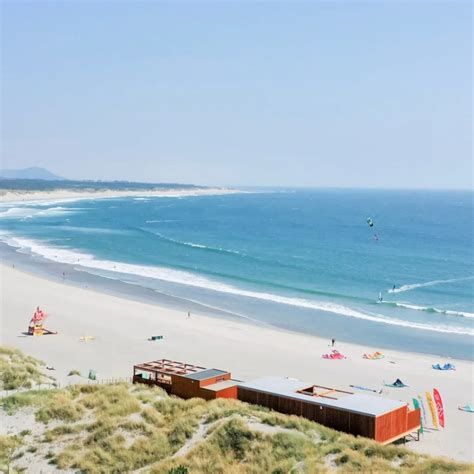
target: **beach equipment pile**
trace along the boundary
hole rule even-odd
[[[378,351],[377,351],[372,354],[366,353],[362,354],[364,359],[373,360],[381,359],[385,357],[384,354]]]
[[[454,365],[450,363],[445,363],[442,367],[439,363],[431,365],[433,366],[431,367],[436,370],[456,370],[455,366]]]
[[[346,359],[347,357],[340,353],[338,350],[334,349],[328,354],[323,354],[321,358],[334,360]]]
[[[404,384],[398,377],[392,384],[384,382],[384,385],[389,387],[398,388],[408,387],[408,385]]]

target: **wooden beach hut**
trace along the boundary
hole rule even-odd
[[[420,430],[420,410],[410,410],[407,404],[402,402],[371,395],[361,394],[310,384],[295,379],[283,377],[265,377],[240,384],[238,388],[238,399],[250,403],[267,407],[283,413],[301,416],[340,431],[373,439],[383,444],[388,444]]]
[[[163,359],[135,365],[133,369],[133,382],[159,386],[164,389],[170,394],[178,396],[186,399],[194,397],[199,397],[208,400],[219,398],[237,398],[237,385],[239,381],[233,380],[230,373],[223,370],[211,368],[211,369],[200,366],[164,359]]]

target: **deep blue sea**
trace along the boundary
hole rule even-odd
[[[340,340],[472,359],[474,335],[473,194],[468,192],[389,191],[370,190],[269,190],[236,194],[177,198],[165,197],[99,199],[41,203],[3,204],[0,209],[0,238],[39,268],[47,262],[68,280],[89,274],[128,285],[126,295],[146,291],[178,301],[180,308],[197,307],[220,315]],[[369,217],[373,220],[373,228],[366,223]]]

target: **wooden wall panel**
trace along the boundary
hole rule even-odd
[[[234,387],[229,387],[225,389],[217,391],[217,398],[228,398],[237,399],[237,386],[232,386]]]
[[[203,380],[199,380],[201,388],[221,381],[228,380],[232,377],[230,373],[226,373],[218,376],[212,377],[208,379]]]
[[[239,400],[268,407],[282,413],[298,415],[314,421],[337,430],[357,435],[368,437],[374,439],[376,432],[376,417],[354,413],[336,408],[328,407],[313,403],[306,403],[302,400],[297,400],[256,391],[249,389],[239,387],[237,395]]]
[[[205,388],[200,388],[199,392],[199,396],[204,399],[209,400],[219,398],[226,398],[237,399],[237,385],[232,387],[228,387],[224,389],[217,391],[213,390],[209,390]]]
[[[376,420],[375,416],[371,416],[362,414],[354,413],[350,413],[350,417],[349,422],[350,424],[348,433],[349,432],[354,435],[364,436],[365,437],[375,439],[375,426]]]
[[[199,382],[188,378],[176,375],[172,375],[172,380],[171,393],[182,398],[187,399],[199,396],[200,386]]]
[[[380,416],[376,418],[376,430],[375,439],[380,442],[384,442],[391,439],[395,438],[399,435],[405,433],[407,430],[407,417],[408,407],[406,406]]]
[[[407,415],[407,431],[410,430],[418,430],[421,426],[421,422],[420,415],[421,417],[420,409],[415,409],[410,411],[409,411]]]
[[[325,416],[325,425],[340,431],[346,432],[350,433],[350,414],[349,412],[327,407],[323,407],[323,411],[326,411]]]

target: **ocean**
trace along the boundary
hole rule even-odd
[[[283,189],[266,189],[234,194],[184,197],[137,197],[0,204],[1,260],[74,284],[97,286],[102,290],[221,317],[388,349],[393,348],[473,360],[474,313],[473,222],[473,192]]]

